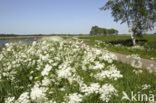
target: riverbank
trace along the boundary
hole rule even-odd
[[[28,35],[24,36],[20,36],[16,35],[14,36],[0,36],[0,40],[6,40],[19,39],[24,39],[37,38],[42,38],[44,36],[26,36]]]
[[[13,43],[22,41],[23,42],[29,43],[40,39],[42,38],[14,38],[12,39],[0,39],[0,49],[1,51],[2,47],[4,47],[5,44],[8,43],[12,42]]]

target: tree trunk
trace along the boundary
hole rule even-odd
[[[133,30],[131,30],[131,37],[133,45],[134,47],[136,44],[136,39],[135,39]]]

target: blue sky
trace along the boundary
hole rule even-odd
[[[69,33],[72,34],[76,34],[81,33],[88,34],[92,26],[96,25],[101,27],[110,28],[114,28],[120,31],[118,32],[122,34],[124,33],[128,33],[128,29],[126,24],[122,24],[114,22],[112,17],[111,16],[110,11],[100,11],[99,8],[103,6],[105,4],[106,0],[0,0],[0,33],[4,33],[25,34],[39,34],[37,33],[48,34],[54,33],[65,34]],[[156,30],[155,30],[151,32],[156,32]]]

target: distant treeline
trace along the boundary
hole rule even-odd
[[[24,36],[77,36],[90,35],[88,34],[0,34],[0,37],[11,37]]]
[[[0,34],[1,38],[2,36],[6,37],[11,36],[11,37],[22,36],[43,36],[54,35],[56,34]]]
[[[90,35],[98,35],[105,36],[118,35],[118,30],[112,29],[101,28],[97,26],[94,26],[91,28]]]
[[[11,37],[24,36],[42,36],[40,34],[36,34],[38,35],[34,34],[27,35],[21,34],[0,34],[1,37]]]

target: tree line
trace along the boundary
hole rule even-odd
[[[114,35],[118,35],[118,30],[113,29],[109,29],[103,28],[96,26],[94,26],[91,28],[90,35],[98,35],[107,36]]]

